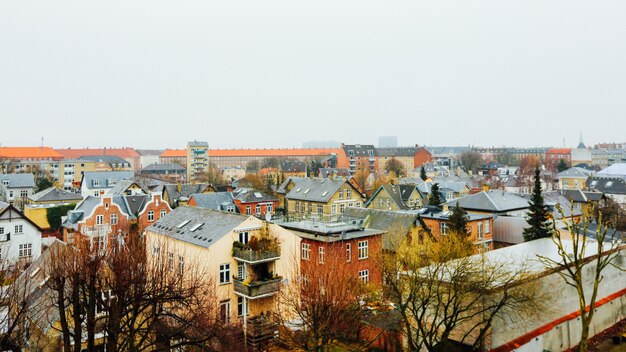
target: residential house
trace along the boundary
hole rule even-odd
[[[359,144],[349,145],[342,144],[341,148],[345,157],[339,158],[337,163],[337,167],[342,168],[348,168],[353,176],[358,171],[364,171],[370,173],[377,173],[379,169],[378,164],[378,157],[376,148],[372,145],[363,145]]]
[[[238,188],[233,191],[234,201],[241,214],[252,215],[263,218],[267,215],[272,216],[277,208],[278,206],[278,198],[267,194],[267,193],[248,188]]]
[[[558,173],[557,177],[559,184],[559,188],[564,190],[569,189],[573,189],[577,190],[586,189],[586,183],[587,179],[593,175],[593,172],[583,168],[577,167],[572,167],[568,169]]]
[[[104,194],[99,197],[88,196],[64,217],[62,224],[64,241],[68,243],[75,243],[80,240],[88,241],[92,244],[97,243],[101,246],[106,246],[116,236],[120,233],[125,234],[131,233],[135,224],[139,232],[164,216],[171,211],[169,204],[163,200],[160,194],[153,193],[149,195],[116,195]]]
[[[54,208],[64,206],[70,207],[71,206],[80,203],[83,199],[81,195],[71,192],[66,191],[57,187],[52,187],[32,195],[27,199],[27,203],[24,207],[24,215],[38,225],[44,232],[45,235],[51,228],[48,217],[48,210]]]
[[[287,160],[289,161],[284,161],[280,162],[280,172],[286,177],[307,177],[307,165],[305,162],[292,160],[294,161]]]
[[[142,175],[160,179],[170,182],[184,182],[186,178],[186,168],[178,164],[172,163],[165,164],[159,163],[155,163],[146,166],[141,170],[140,174]]]
[[[209,166],[208,143],[203,141],[192,141],[187,143],[186,155],[187,167],[187,181],[194,181],[198,179],[199,175],[203,174],[208,172]]]
[[[23,174],[0,174],[0,186],[1,196],[0,200],[6,202],[13,203],[17,201],[19,203],[25,203],[29,196],[33,195],[35,186],[35,182],[33,174],[29,173]]]
[[[245,167],[238,166],[236,167],[226,167],[222,168],[222,177],[229,182],[243,178],[246,176],[246,171]]]
[[[134,180],[121,180],[115,184],[115,186],[108,191],[108,194],[113,195],[135,195],[148,194],[149,190],[144,188],[141,183]]]
[[[367,208],[360,208],[348,207],[344,213],[347,219],[355,218],[364,219],[364,228],[380,230],[386,232],[382,235],[383,239],[383,251],[388,252],[395,252],[403,240],[411,236],[417,236],[422,228],[419,218],[419,213],[414,211],[396,211],[382,210]]]
[[[81,194],[84,198],[88,196],[99,196],[103,194],[106,194],[117,185],[119,181],[133,179],[133,171],[95,171],[93,172],[85,172],[82,177],[80,186]]]
[[[187,205],[189,206],[221,211],[225,212],[234,213],[240,213],[239,207],[235,203],[235,199],[232,192],[215,192],[211,193],[200,193],[191,195],[191,196]]]
[[[486,214],[466,213],[467,229],[467,235],[476,247],[478,251],[486,251],[494,249],[493,238],[493,223],[495,216],[490,214]],[[435,207],[427,207],[420,210],[419,215],[424,226],[427,227],[431,234],[436,238],[450,234],[450,217],[453,213],[445,204],[443,209]]]
[[[64,159],[79,159],[86,156],[102,157],[115,156],[127,161],[130,165],[131,169],[134,173],[138,173],[141,169],[141,156],[134,148],[88,148],[80,149],[68,148],[66,149],[56,149],[55,151],[61,154]]]
[[[215,192],[215,190],[212,186],[208,184],[198,183],[178,183],[171,185],[165,185],[163,189],[163,199],[173,208],[179,205],[187,204],[191,195],[199,193],[206,193]]]
[[[278,308],[276,296],[283,283],[293,282],[298,271],[300,239],[291,232],[277,225],[265,222],[253,216],[246,216],[195,207],[180,206],[145,230],[147,247],[154,256],[168,256],[171,270],[184,270],[189,266],[196,266],[201,270],[211,273],[215,283],[217,299],[215,303],[219,305],[220,318],[225,323],[242,324],[247,331],[249,340],[258,341],[264,339],[261,335],[251,336],[260,331],[255,326],[257,321],[262,320],[273,325],[266,337],[273,338],[277,327],[273,322],[260,318],[261,315],[268,317]]]
[[[367,202],[364,207],[369,209],[390,210],[400,210],[417,209],[422,207],[424,200],[424,198],[415,184],[402,184],[398,185],[388,184],[383,184],[379,188]]]
[[[582,212],[582,214],[587,214],[592,208],[596,208],[600,206],[600,204],[605,198],[604,194],[600,192],[595,192],[576,189],[574,190],[559,190],[558,192],[570,202],[574,204],[575,208],[576,208]]]
[[[598,172],[588,180],[586,184],[589,190],[600,192],[609,197],[623,207],[626,207],[626,163],[617,163],[619,164],[614,164]]]
[[[286,200],[285,198],[288,192],[289,192],[295,187],[296,183],[306,178],[302,177],[287,177],[279,186],[276,191],[276,193],[278,196],[279,202],[278,207],[284,210],[286,209]]]
[[[393,148],[376,148],[376,152],[378,156],[378,164],[379,170],[386,170],[387,164],[391,159],[395,159],[401,164],[403,169],[407,172],[415,168],[415,158],[418,148],[416,147],[395,147]]]
[[[0,262],[4,270],[17,265],[25,265],[36,259],[41,255],[42,247],[42,229],[11,204],[0,211]]]
[[[321,216],[342,214],[347,207],[361,207],[364,200],[356,187],[345,179],[330,179],[308,178],[297,179],[291,178],[286,183],[293,182],[293,185],[286,185],[290,189],[285,196],[285,206],[289,215],[299,217],[313,214]]]
[[[571,154],[571,148],[550,148],[545,153],[545,164],[548,169],[556,169],[562,159],[566,165],[570,166],[572,165]]]
[[[332,265],[341,265],[348,274],[378,288],[382,287],[382,271],[380,264],[382,254],[383,236],[385,232],[377,229],[365,228],[365,219],[349,217],[345,214],[336,219],[307,219],[279,221],[275,222],[280,226],[290,230],[300,238],[300,263],[302,272],[321,269],[327,260],[332,260]]]
[[[163,150],[156,150],[145,149],[141,150],[136,150],[140,155],[140,169],[142,170],[149,166],[150,165],[157,164],[161,163],[160,158],[160,156],[163,152]]]

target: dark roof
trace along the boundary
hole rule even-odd
[[[492,212],[503,212],[515,210],[525,209],[529,207],[528,201],[525,199],[515,194],[497,190],[486,192],[481,192],[465,196],[451,201],[447,203],[450,206],[456,206],[457,202],[463,209],[470,210]]]
[[[124,180],[128,180],[133,179],[133,171],[86,171],[83,175],[81,185],[85,184],[89,189],[94,188],[113,188],[119,181]],[[94,187],[94,180],[98,180],[99,185]]]
[[[347,207],[343,214],[350,217],[359,217],[365,219],[364,225],[366,228],[382,230],[387,232],[383,237],[383,248],[387,250],[395,250],[404,236],[408,235],[414,225],[415,226],[418,214],[414,212],[403,212],[362,208]]]
[[[306,179],[306,177],[298,177],[290,176],[278,187],[277,192],[278,193],[284,194],[288,191],[286,189],[288,184],[291,182],[295,183],[294,184],[294,185],[301,181],[302,180]]]
[[[349,169],[345,168],[320,168],[319,171],[319,177],[326,178],[330,176],[345,177],[349,177],[350,173]]]
[[[169,196],[171,201],[176,201],[183,197],[189,198],[193,194],[200,193],[204,193],[211,185],[199,183],[197,184],[192,184],[186,183],[188,184],[180,184],[181,189],[179,193],[178,188],[179,184],[164,185],[164,192],[167,192]]]
[[[159,172],[161,171],[165,172],[165,171],[174,173],[177,172],[184,171],[187,169],[186,168],[178,164],[172,163],[168,163],[170,164],[152,164],[145,167],[141,170],[141,173]]]
[[[200,193],[191,195],[190,200],[194,199],[197,207],[207,209],[226,211],[229,206],[234,206],[235,212],[239,212],[238,208],[235,205],[233,196],[231,192],[215,192],[211,193],[205,193],[207,194]]]
[[[249,203],[266,202],[279,201],[276,198],[264,192],[261,192],[251,188],[237,188],[233,193],[234,198],[238,200],[242,203]]]
[[[298,180],[294,188],[286,194],[286,198],[296,200],[304,200],[316,202],[327,202],[344,184],[349,182],[344,179],[333,179],[311,178],[304,178]],[[356,196],[360,197],[360,195],[355,189],[354,191]]]
[[[49,201],[49,202],[72,201],[82,201],[82,195],[71,192],[55,187],[51,187],[49,188],[34,194],[28,197],[31,201],[40,202],[44,202]]]
[[[11,211],[12,211],[16,212],[19,216],[20,217],[25,220],[33,226],[40,232],[42,231],[41,227],[39,226],[29,218],[24,215],[20,210],[16,208],[11,204],[10,203],[7,207],[0,210],[0,217],[5,213]]]
[[[380,157],[411,157],[415,156],[416,152],[422,148],[414,147],[390,147],[388,148],[376,148],[377,155]]]
[[[85,155],[87,156],[82,156],[77,159],[79,160],[99,162],[105,162],[111,165],[120,165],[118,166],[125,165],[130,165],[130,163],[126,160],[118,156],[112,155]]]
[[[626,194],[626,180],[621,177],[605,177],[595,176],[588,179],[587,184],[588,187],[593,190],[607,194]]]
[[[396,205],[400,210],[405,210],[410,208],[405,204],[405,200],[410,196],[410,189],[416,187],[409,185],[400,185],[382,184],[367,203],[366,206],[377,198],[378,194],[383,190],[385,191],[390,198]],[[406,194],[404,200],[402,194],[403,190]]]
[[[378,156],[377,151],[374,145],[367,145],[355,144],[353,145],[344,145],[343,148],[346,154],[349,155],[349,151],[353,152],[355,157],[368,157],[371,150],[372,156]]]
[[[180,206],[165,216],[162,217],[145,230],[207,248],[232,231],[239,225],[245,221],[249,217],[195,207]]]
[[[280,164],[280,170],[283,172],[294,172],[299,173],[306,172],[307,164],[303,162],[299,161],[282,161]]]

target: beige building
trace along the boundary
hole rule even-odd
[[[302,178],[290,178],[286,182],[284,204],[289,215],[304,215],[308,214],[323,215],[338,215],[343,213],[347,207],[362,207],[364,200],[362,196],[359,192],[351,183],[344,179]]]
[[[394,211],[401,210],[418,209],[422,207],[424,200],[422,195],[416,185],[410,184],[393,185],[385,184],[378,189],[366,204],[365,207],[369,209],[390,210]]]
[[[187,156],[186,160],[187,164],[187,180],[191,182],[196,180],[199,174],[208,172],[209,165],[208,144],[207,142],[199,141],[191,141],[193,142],[188,142],[186,152],[187,150]]]
[[[180,206],[146,229],[147,247],[152,255],[168,255],[172,270],[182,270],[189,265],[199,265],[214,278],[222,321],[236,323],[240,322],[253,324],[262,313],[276,312],[277,294],[284,283],[291,282],[298,271],[300,239],[291,232],[275,224],[270,224],[252,216],[246,216],[187,206]]]

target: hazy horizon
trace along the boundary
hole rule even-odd
[[[133,147],[139,149],[183,148],[188,140],[207,140],[212,148],[301,147],[304,141],[332,141],[378,145],[378,135],[398,136],[398,145],[560,147],[576,147],[580,131],[587,145],[603,142],[626,142],[626,20],[626,1],[439,1],[435,2],[315,1],[217,2],[198,1],[176,2],[139,0],[134,2],[8,1],[0,3],[0,110],[3,146],[37,146],[42,143],[54,147]]]

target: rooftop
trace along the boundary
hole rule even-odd
[[[50,147],[0,147],[0,157],[14,159],[62,159],[64,156]]]

